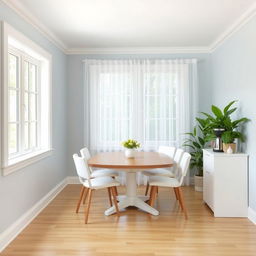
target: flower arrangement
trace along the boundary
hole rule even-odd
[[[127,141],[122,142],[122,146],[129,149],[135,149],[140,147],[140,143],[139,143],[135,140],[130,139],[126,140]]]

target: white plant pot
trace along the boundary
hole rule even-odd
[[[202,192],[203,190],[203,177],[201,176],[196,176],[195,174],[194,179],[195,191]]]
[[[128,158],[134,158],[136,153],[136,150],[134,149],[125,149],[125,156]]]

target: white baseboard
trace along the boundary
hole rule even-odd
[[[67,184],[80,184],[80,182],[78,176],[68,176],[67,179]]]
[[[256,211],[249,207],[248,208],[248,219],[255,224],[256,224]]]
[[[43,209],[56,197],[58,193],[60,193],[63,189],[68,183],[68,179],[66,177],[63,181],[58,184],[48,193],[38,202],[18,219],[8,228],[1,234],[0,235],[0,252],[14,239]]]

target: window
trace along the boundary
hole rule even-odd
[[[17,157],[37,150],[40,144],[40,138],[39,134],[40,118],[39,114],[40,104],[39,97],[40,99],[40,86],[39,82],[40,68],[40,62],[20,52],[16,49],[9,47],[8,54],[8,159],[10,160]]]
[[[85,64],[85,71],[87,75],[86,94],[85,102],[89,101],[86,122],[90,124],[85,143],[93,151],[104,151],[121,150],[121,141],[131,138],[137,139],[142,145],[142,149],[147,150],[157,150],[160,145],[165,145],[182,146],[182,134],[190,130],[192,126],[193,114],[196,113],[194,102],[196,98],[191,98],[195,91],[196,71],[196,60],[87,60]]]
[[[177,84],[178,80],[177,73],[171,72],[156,71],[158,72],[148,73],[144,74],[143,79],[145,79],[144,88],[143,98],[144,102],[144,123],[145,121],[144,130],[144,142],[148,147],[153,148],[156,142],[162,145],[178,145],[177,139],[178,139],[176,126],[177,126],[177,92]]]
[[[51,59],[50,55],[18,32],[5,23],[4,24],[4,79],[3,94],[4,98],[3,115],[3,134],[4,142],[2,146],[4,154],[2,161],[3,171],[5,175],[13,171],[21,168],[48,155],[51,150],[51,131],[50,96],[50,73]]]

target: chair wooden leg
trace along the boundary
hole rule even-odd
[[[117,198],[116,187],[112,187],[109,189],[111,189],[113,197],[113,200],[116,211],[117,216],[120,216],[120,214],[118,206],[116,196]]]
[[[149,188],[149,183],[147,182],[145,194],[145,196],[147,196]]]
[[[153,188],[151,185],[150,190],[150,191],[148,203],[150,206],[151,203],[153,190]]]
[[[117,198],[118,195],[118,191],[116,186],[114,188],[115,190],[115,194]]]
[[[153,207],[157,192],[157,186],[152,186],[151,192],[152,190],[151,195],[151,197],[149,205],[152,207]]]
[[[92,189],[89,189],[88,194],[88,204],[85,210],[85,224],[87,224],[88,223],[88,219],[90,207],[92,195]]]
[[[87,197],[89,188],[88,190],[86,187],[86,190],[84,194],[83,203],[84,205]]]
[[[179,187],[178,186],[177,191],[179,195],[179,200],[180,204],[183,209],[184,215],[185,215],[185,219],[188,219],[187,209],[186,209],[184,200],[183,193],[181,187]]]
[[[177,200],[178,200],[182,211],[184,212],[183,204],[181,204],[180,200],[181,202],[180,195],[178,188],[177,187],[173,189],[176,191],[177,195]]]
[[[112,202],[111,193],[111,189],[109,187],[107,188],[108,192],[109,200],[111,208],[113,206]]]
[[[86,188],[82,185],[81,192],[80,190],[80,195],[77,205],[76,209],[76,213],[78,213],[78,210],[79,212],[81,202]]]
[[[175,194],[176,200],[179,200],[178,194],[176,188],[173,188]]]
[[[114,188],[116,192],[117,197],[118,195],[118,193],[116,185]],[[112,176],[113,179],[115,179],[115,176]]]

